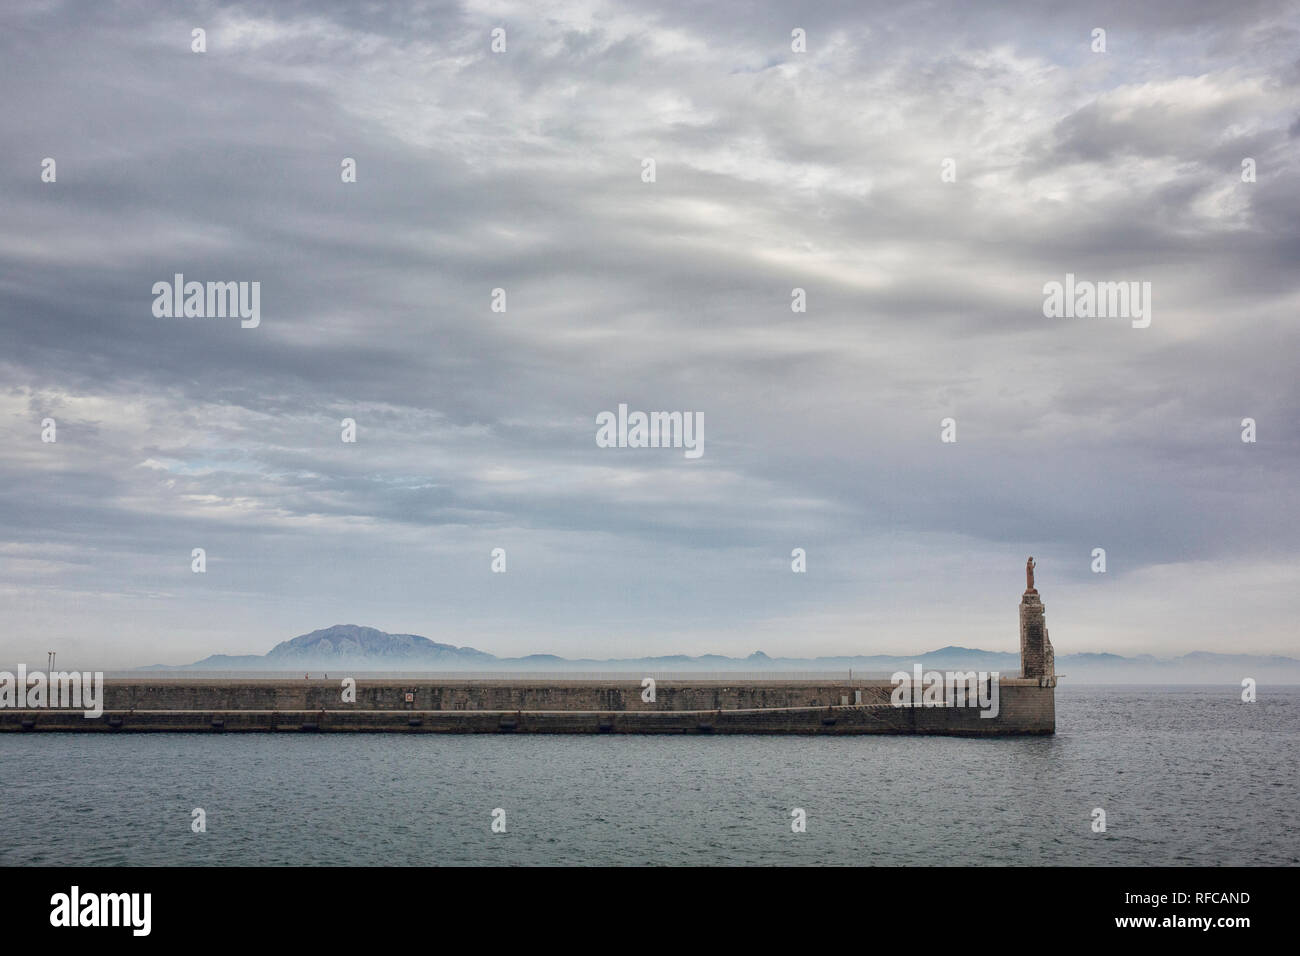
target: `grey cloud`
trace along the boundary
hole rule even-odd
[[[13,453],[0,460],[0,560],[8,570],[0,605],[20,630],[0,651],[24,655],[53,626],[127,664],[179,634],[175,659],[253,650],[339,618],[510,652],[734,652],[798,619],[910,621],[917,585],[901,554],[944,567],[943,603],[915,640],[948,644],[947,617],[1003,580],[1013,601],[1017,560],[1040,553],[1078,603],[1101,582],[1086,569],[1092,546],[1108,546],[1118,609],[1146,601],[1142,582],[1172,566],[1212,567],[1226,594],[1247,570],[1293,560],[1299,526],[1288,501],[1297,455],[1295,117],[1300,88],[1292,50],[1258,38],[1294,35],[1294,10],[1282,3],[1115,4],[1090,8],[890,4],[606,6],[588,22],[521,12],[508,18],[509,53],[486,52],[491,19],[447,3],[363,11],[350,4],[208,4],[186,13],[150,3],[5,11],[0,39],[8,92],[0,113],[7,220],[0,236],[0,439]],[[1157,317],[1143,333],[1111,320],[1044,320],[1041,285],[1065,274],[1154,281]],[[705,412],[705,458],[596,448],[593,416],[618,405]],[[260,279],[264,323],[152,318],[150,286],[178,271],[193,279]],[[897,632],[857,633],[851,623],[765,645],[769,653],[898,649]],[[1281,650],[1295,607],[1268,607],[1254,624],[1260,652]],[[791,547],[810,547],[816,574],[788,581]],[[187,569],[195,541],[209,548],[214,570],[199,581]],[[1142,637],[1152,650],[1192,650],[1173,632]],[[1111,34],[1105,62],[1086,52],[1092,25]],[[188,52],[190,22],[209,28],[209,54]],[[485,554],[508,546],[511,571],[491,577]],[[1243,416],[1260,420],[1258,446],[1236,439]],[[1238,183],[1240,156],[1258,158],[1259,182]],[[44,416],[60,420],[57,446],[38,443]],[[809,30],[809,54],[789,53],[791,27]],[[938,442],[940,418],[958,418],[958,444]],[[358,445],[338,441],[340,418],[358,419]],[[358,159],[358,183],[339,183],[341,157]],[[42,157],[57,157],[58,184],[38,181]],[[807,289],[809,312],[790,312],[792,287]],[[494,287],[508,290],[507,314],[488,311]],[[939,163],[955,156],[959,182],[941,183]],[[659,163],[654,186],[639,181],[643,156]],[[219,647],[223,619],[243,643]]]

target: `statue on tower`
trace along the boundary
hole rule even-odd
[[[1026,589],[1021,599],[1019,611],[1020,625],[1021,674],[1022,678],[1037,679],[1042,687],[1055,686],[1056,679],[1053,649],[1045,622],[1045,610],[1035,585],[1035,574],[1036,562],[1032,556],[1026,560]]]

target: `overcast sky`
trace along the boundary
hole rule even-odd
[[[5,4],[0,28],[0,660],[103,666],[188,662],[212,653],[262,653],[279,641],[334,623],[364,624],[507,655],[915,653],[950,643],[1014,651],[1025,558],[1033,554],[1056,653],[1300,652],[1298,321],[1300,306],[1300,21],[1296,2],[976,3],[441,3],[389,6],[312,3]],[[1045,318],[1043,285],[1065,277],[1152,282],[1152,324],[1139,330],[1124,318]],[[595,415],[618,408],[702,412],[705,452],[597,447]],[[188,280],[261,282],[261,320],[153,317],[152,285],[178,273]],[[507,573],[491,572],[491,549],[506,549]],[[791,549],[807,550],[807,573],[791,571]],[[341,419],[356,419],[357,442],[341,441]],[[1244,417],[1257,420],[1257,443],[1241,441]],[[190,571],[195,547],[206,549],[207,573]],[[506,289],[507,312],[491,311],[492,289]],[[956,419],[956,443],[939,440],[945,417]],[[356,159],[357,182],[342,183],[343,158]],[[807,312],[791,312],[793,288],[806,290]],[[192,52],[192,29],[206,29],[206,53]],[[807,53],[791,51],[793,29],[806,30]],[[56,159],[56,182],[41,182],[44,158]],[[1255,160],[1257,182],[1242,182],[1242,159]]]

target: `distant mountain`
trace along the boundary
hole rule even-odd
[[[758,650],[742,659],[713,654],[694,656],[680,654],[626,659],[568,659],[545,653],[502,659],[477,649],[435,642],[419,635],[387,633],[371,627],[335,625],[279,643],[264,656],[216,654],[188,666],[155,665],[148,670],[292,671],[349,668],[373,671],[436,671],[611,672],[663,671],[740,673],[800,671],[826,673],[852,670],[856,675],[886,675],[921,664],[925,669],[998,671],[1010,677],[1019,673],[1019,653],[949,646],[911,656],[878,655],[807,658],[773,658]],[[1147,655],[1126,657],[1110,653],[1067,654],[1056,657],[1056,671],[1072,683],[1239,683],[1245,677],[1272,683],[1300,683],[1300,660],[1281,656],[1221,654],[1197,651],[1167,661]]]
[[[214,655],[179,669],[257,669],[268,670],[360,666],[382,670],[418,669],[475,666],[489,666],[498,660],[492,655],[472,648],[439,643],[418,635],[386,633],[375,628],[352,625],[337,625],[308,633],[278,644],[265,655]]]

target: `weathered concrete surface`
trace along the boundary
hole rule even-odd
[[[1036,589],[1024,591],[1019,611],[1020,623],[1020,652],[1023,677],[1037,679],[1054,687],[1056,679],[1054,663],[1054,652],[1045,621],[1045,608]]]
[[[655,702],[642,701],[640,681],[470,680],[358,681],[355,703],[343,703],[341,680],[201,680],[153,678],[105,681],[103,716],[86,719],[80,711],[0,710],[0,731],[234,731],[472,733],[647,733],[908,734],[998,735],[1055,733],[1054,687],[1040,678],[999,680],[999,716],[985,719],[975,707],[893,707],[889,681],[658,681]]]

